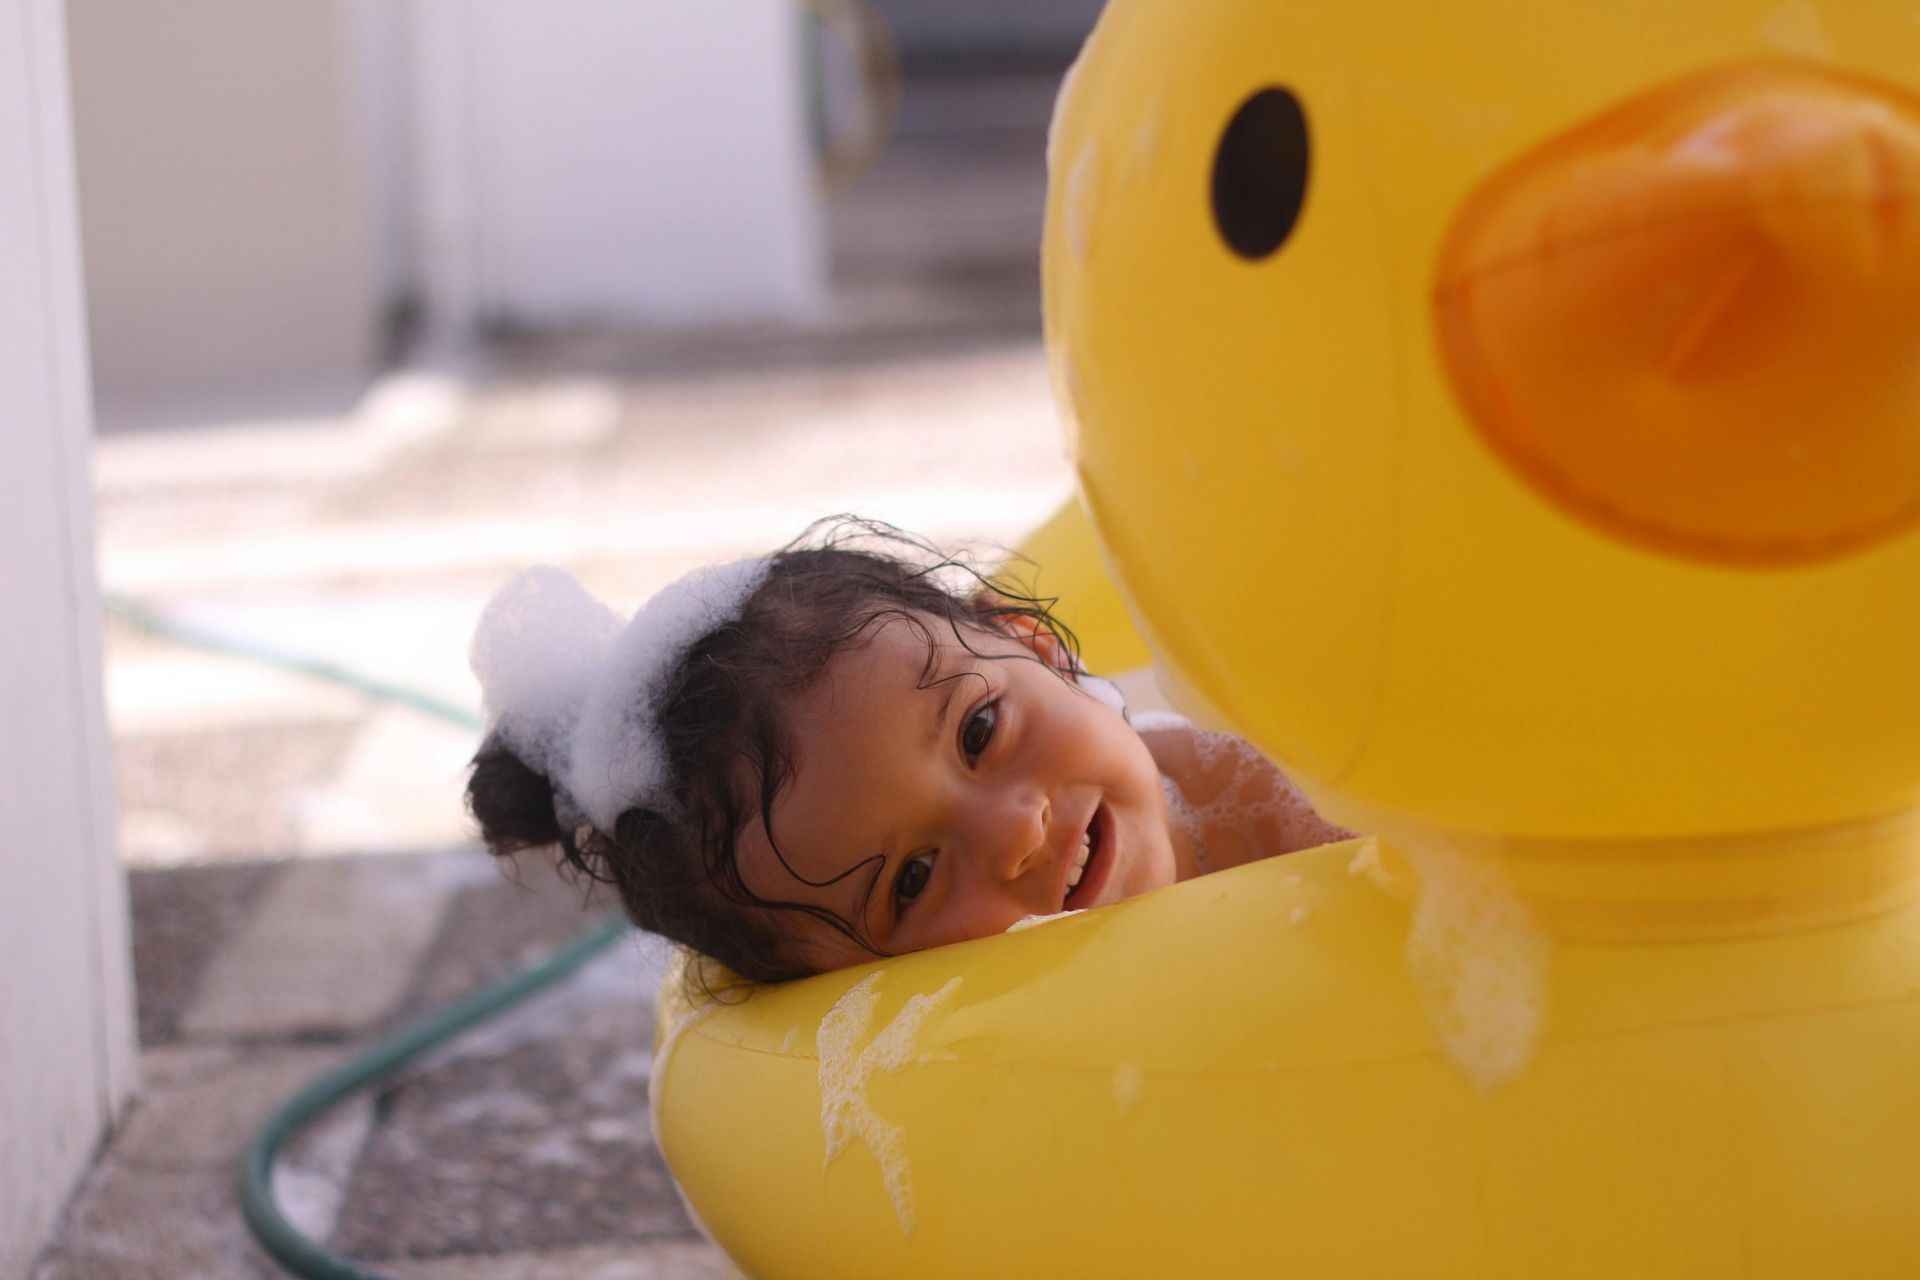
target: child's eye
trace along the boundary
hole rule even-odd
[[[894,896],[896,912],[901,911],[924,891],[930,882],[935,854],[930,852],[915,855],[902,863],[894,884]]]
[[[997,702],[990,702],[971,713],[963,728],[961,739],[961,748],[969,761],[976,759],[988,746],[993,736],[997,722]]]

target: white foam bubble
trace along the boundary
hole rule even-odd
[[[1201,729],[1182,717],[1166,712],[1147,712],[1133,717],[1134,728],[1143,734],[1157,736],[1156,756],[1170,772],[1164,786],[1171,816],[1194,841],[1202,872],[1348,838],[1351,834],[1322,819],[1302,793],[1250,743],[1234,735]]]
[[[1084,909],[1069,909],[1049,914],[1036,914],[1025,916],[1011,924],[1004,932],[1010,933],[1024,930],[1051,922],[1061,920],[1078,914]]]
[[[929,1017],[950,998],[962,981],[957,976],[933,993],[913,995],[894,1018],[861,1048],[861,1042],[872,1022],[878,1001],[877,983],[881,973],[875,972],[847,991],[826,1014],[817,1033],[825,1165],[829,1165],[857,1140],[867,1147],[880,1168],[885,1188],[904,1237],[913,1233],[914,1205],[904,1128],[879,1116],[866,1094],[874,1072],[896,1073],[914,1059],[914,1042]]]
[[[1213,870],[1203,836],[1203,830],[1197,810],[1187,801],[1181,789],[1172,778],[1161,774],[1161,787],[1170,817],[1187,839],[1194,852],[1197,873],[1206,874]]]
[[[657,702],[665,681],[692,642],[738,617],[768,571],[769,560],[755,558],[697,570],[659,592],[625,624],[566,572],[546,566],[526,570],[503,585],[483,611],[470,646],[470,663],[480,683],[489,726],[519,758],[557,785],[556,812],[563,824],[583,820],[610,832],[620,813],[639,804],[669,810],[671,778],[666,749],[657,732]]]
[[[564,775],[566,789],[596,828],[611,832],[621,812],[641,805],[672,813],[671,774],[666,749],[656,729],[658,705],[665,681],[691,644],[706,634],[738,618],[750,596],[764,580],[770,563],[762,557],[699,569],[654,595],[617,636],[587,695]]]
[[[571,747],[571,738],[592,683],[621,628],[617,616],[564,571],[543,565],[518,574],[497,591],[482,612],[469,648],[470,664],[480,684],[484,709],[491,728],[524,763],[555,781],[562,775]]]
[[[1474,1089],[1486,1095],[1512,1080],[1530,1063],[1547,1008],[1547,977],[1552,941],[1505,879],[1491,856],[1450,847],[1445,841],[1429,837],[1394,840],[1421,879],[1405,956],[1426,1015],[1449,1059]]]

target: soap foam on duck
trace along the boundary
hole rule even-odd
[[[822,1166],[831,1165],[856,1139],[865,1145],[876,1160],[903,1236],[911,1235],[914,1223],[914,1203],[903,1127],[881,1118],[866,1095],[874,1071],[896,1073],[914,1059],[914,1042],[924,1025],[961,984],[956,976],[935,992],[911,997],[891,1022],[881,1029],[863,1049],[860,1044],[873,1020],[878,1000],[876,971],[842,995],[821,1022],[817,1037],[825,1157]]]
[[[1529,1064],[1545,1017],[1551,939],[1487,855],[1475,855],[1431,838],[1395,842],[1421,879],[1404,958],[1425,1012],[1449,1060],[1478,1092],[1487,1095],[1518,1076]]]

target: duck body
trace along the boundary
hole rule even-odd
[[[1920,911],[1909,908],[1822,930],[1681,944],[1557,943],[1552,957],[1545,1022],[1520,1073],[1486,1091],[1444,1049],[1407,953],[1420,913],[1367,866],[1371,840],[1248,865],[1007,936],[923,952],[756,993],[683,1029],[656,1068],[661,1148],[704,1225],[749,1275],[795,1280],[1050,1278],[1428,1277],[1437,1280],[1800,1280],[1807,1275],[1904,1276],[1920,1253],[1920,1113],[1912,1067],[1920,1047]],[[879,1044],[914,1000],[944,993],[897,1071],[875,1066],[843,1093],[818,1030],[864,986],[879,1002],[855,1043]],[[886,1164],[860,1140],[828,1159],[822,1104],[852,1095],[868,1104]],[[890,1198],[890,1169],[909,1199],[907,1226]]]

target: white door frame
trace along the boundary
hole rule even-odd
[[[125,879],[115,846],[108,743],[102,694],[99,604],[94,574],[90,457],[92,429],[64,17],[61,0],[0,0],[0,619],[0,892],[0,1275],[24,1275],[135,1082],[136,1046]]]

